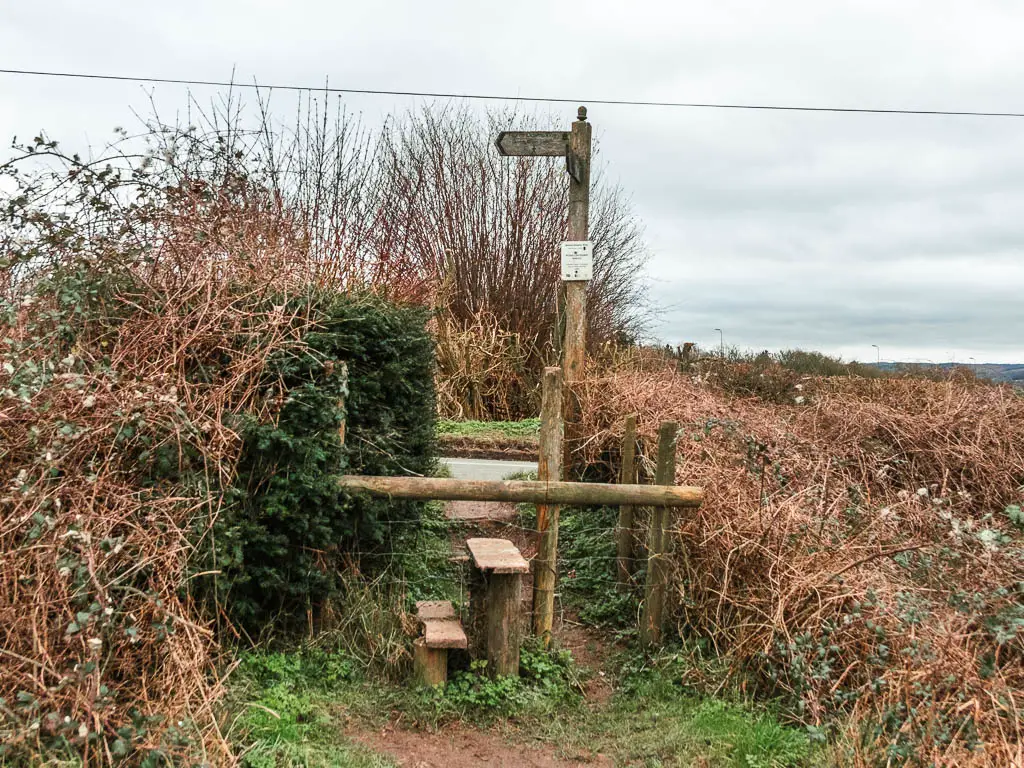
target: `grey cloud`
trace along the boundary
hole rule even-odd
[[[1003,361],[1024,360],[1024,270],[1024,120],[712,111],[590,105],[608,176],[628,190],[650,236],[652,298],[660,307],[657,330],[665,339],[718,343],[710,328],[726,327],[728,341],[757,349],[796,346],[867,357],[873,344],[912,359],[951,355]],[[272,1],[185,0],[171,5],[54,1],[44,19],[27,4],[6,4],[0,12],[6,66],[225,79],[234,67],[238,81],[290,82],[372,88],[697,101],[1024,111],[1024,66],[1019,41],[1024,5],[996,0],[839,0],[835,2],[734,0],[706,3],[594,1],[581,17],[572,3],[524,0],[514,6],[453,0],[349,4],[300,0],[283,9]],[[106,141],[113,126],[132,123],[131,107],[147,112],[149,93],[165,116],[186,107],[185,87],[32,80],[0,76],[0,136],[32,135],[42,127],[71,142]],[[370,126],[418,102],[405,98],[352,96],[344,102]],[[565,104],[519,106],[570,121],[575,109]],[[294,113],[295,96],[275,92],[272,103],[284,120]],[[200,87],[192,91],[202,101],[216,94]]]

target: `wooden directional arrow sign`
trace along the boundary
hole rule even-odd
[[[500,154],[504,156],[547,156],[562,157],[566,156],[571,136],[570,132],[550,131],[506,131],[499,133],[495,143]]]

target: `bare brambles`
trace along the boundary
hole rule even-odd
[[[659,371],[624,360],[595,370],[576,387],[585,419],[583,453],[593,462],[619,444],[622,414],[636,412],[640,435],[651,445],[661,420],[680,421],[678,482],[704,486],[706,495],[702,508],[679,516],[675,536],[687,555],[675,562],[679,596],[676,613],[683,636],[704,637],[731,661],[737,674],[751,673],[765,692],[786,695],[796,715],[821,733],[839,730],[841,744],[864,760],[917,760],[944,765],[1010,765],[1024,738],[1020,706],[1024,698],[1024,545],[1019,507],[1024,490],[1024,399],[1008,388],[910,379],[812,378],[803,404],[784,405],[725,394],[717,384],[663,366]]]
[[[221,498],[210,491],[232,474],[241,441],[227,424],[226,414],[272,414],[279,394],[259,386],[267,357],[297,343],[305,318],[255,300],[273,287],[285,289],[308,279],[286,235],[264,226],[260,214],[237,201],[230,205],[199,192],[181,194],[173,206],[152,213],[146,227],[163,235],[154,249],[136,255],[112,246],[83,252],[75,242],[49,241],[47,269],[26,275],[5,300],[0,405],[0,550],[4,562],[0,572],[0,696],[8,703],[1,727],[8,749],[71,749],[93,764],[154,747],[173,752],[183,744],[205,743],[213,759],[228,754],[210,707],[219,695],[214,632],[188,599],[188,585],[189,566],[193,545],[215,522]],[[191,488],[175,482],[175,473],[200,468]],[[217,362],[215,379],[200,375],[204,361]]]

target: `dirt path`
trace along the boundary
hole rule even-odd
[[[516,510],[514,504],[503,502],[451,501],[446,503],[445,514],[448,519],[454,520],[476,522],[506,522],[516,519]]]
[[[481,768],[488,765],[497,768],[566,768],[573,766],[611,766],[614,762],[603,754],[582,754],[566,759],[555,756],[553,745],[516,742],[496,731],[476,729],[460,724],[453,724],[434,732],[419,732],[390,726],[378,732],[354,734],[353,738],[369,748],[389,756],[404,768]]]

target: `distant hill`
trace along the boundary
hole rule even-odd
[[[1004,364],[924,363],[902,363],[886,362],[875,365],[883,370],[894,371],[916,368],[939,368],[947,370],[958,367],[972,369],[979,378],[984,378],[994,381],[1011,383],[1015,386],[1024,388],[1024,363]]]

